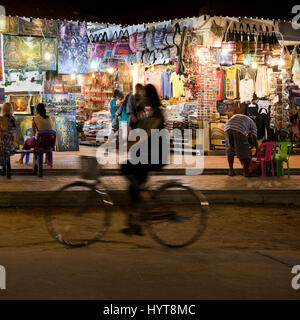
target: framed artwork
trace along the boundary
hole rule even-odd
[[[32,129],[32,121],[33,117],[31,116],[22,115],[18,115],[14,118],[16,118],[16,146],[18,149],[22,147],[24,143],[26,134],[26,130],[27,132],[27,136],[29,136],[29,131],[27,131],[29,129]]]
[[[88,40],[86,28],[86,23],[80,23],[77,25],[70,22],[59,22],[59,28],[58,57],[58,74],[88,74],[88,67],[87,44]]]
[[[51,115],[52,116],[72,115],[76,116],[76,95],[74,94],[42,94],[42,101],[46,106],[47,110],[47,114]]]
[[[225,123],[219,123],[211,122],[209,125],[209,129],[210,143],[211,149],[219,148],[220,149],[224,149],[225,147],[225,133],[224,131],[225,127]]]
[[[4,61],[5,69],[12,69],[35,70],[56,70],[57,64],[56,65],[57,55],[57,39],[51,38],[45,39],[41,37],[31,37],[17,36],[3,35],[3,43]]]
[[[3,33],[13,35],[18,35],[19,33],[19,17],[1,16],[0,19],[0,33]]]
[[[1,33],[0,38],[0,82],[3,82],[4,80],[4,72],[3,55],[3,37]]]
[[[5,81],[4,85],[6,93],[19,92],[29,91],[38,92],[43,91],[43,84],[45,76],[44,72],[38,71],[26,71],[22,69],[5,69]]]
[[[44,81],[44,93],[60,94],[67,93],[69,92],[69,88],[67,82],[68,81],[54,80],[46,80],[48,81]]]
[[[53,37],[57,37],[57,32],[58,28],[57,21],[53,20],[39,19],[34,18],[29,21],[25,19],[19,18],[19,35],[38,36]]]
[[[57,135],[56,144],[56,150],[59,151],[79,151],[79,144],[76,126],[76,117],[74,116],[62,116],[60,117],[56,117],[54,118],[56,131]]]
[[[10,95],[9,98],[9,102],[12,104],[14,111],[15,114],[29,114],[31,113],[30,106],[32,96],[30,95]]]

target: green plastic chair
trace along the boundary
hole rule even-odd
[[[277,142],[276,145],[276,152],[274,152],[273,160],[275,161],[276,165],[276,167],[277,177],[284,176],[284,173],[283,162],[286,162],[287,164],[288,174],[288,178],[290,178],[290,174],[289,159],[291,154],[292,148],[292,143],[290,142]],[[278,152],[279,150],[279,154]]]

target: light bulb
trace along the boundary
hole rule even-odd
[[[197,52],[198,57],[202,57],[203,56],[202,51],[201,49],[198,49]]]
[[[257,63],[256,62],[252,62],[251,66],[254,70],[255,69],[257,68]]]
[[[94,61],[92,61],[91,66],[91,67],[94,71],[97,67],[97,63]]]
[[[76,79],[76,75],[74,74],[72,74],[71,77],[72,80],[75,80]]]
[[[113,74],[114,73],[114,69],[112,68],[108,68],[107,71],[108,73]]]
[[[95,73],[92,73],[92,78],[95,78]]]
[[[281,67],[285,65],[285,63],[284,59],[281,58],[279,61],[278,65]]]
[[[46,51],[44,56],[45,58],[45,60],[49,61],[51,58],[51,54],[47,51]]]

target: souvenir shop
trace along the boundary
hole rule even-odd
[[[193,129],[193,147],[197,146],[196,129],[203,129],[204,151],[208,153],[224,149],[225,140],[224,125],[233,114],[242,113],[254,116],[258,129],[259,140],[269,139],[276,141],[292,140],[296,145],[300,139],[298,114],[300,74],[298,44],[300,37],[293,35],[293,41],[287,41],[290,32],[286,32],[286,22],[257,19],[201,16],[187,19],[181,19],[131,26],[107,25],[92,23],[9,17],[0,23],[1,41],[1,75],[3,99],[12,103],[21,123],[20,144],[29,124],[28,119],[36,102],[42,101],[47,104],[48,111],[64,139],[61,143],[61,150],[78,149],[77,131],[83,140],[97,141],[98,131],[109,131],[111,127],[108,103],[112,96],[113,90],[119,88],[125,95],[134,91],[135,83],[153,84],[161,97],[167,120],[167,125],[174,143],[173,129]]]

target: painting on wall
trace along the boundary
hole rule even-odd
[[[44,93],[61,94],[68,93],[69,91],[69,87],[67,81],[55,80],[46,80],[48,81],[44,81]]]
[[[14,92],[18,92],[31,91],[38,92],[43,91],[43,84],[45,76],[44,72],[38,71],[26,71],[22,69],[5,69],[5,81],[4,85],[6,93]]]
[[[0,33],[3,33],[13,35],[18,35],[19,33],[19,17],[1,16],[0,19]]]
[[[38,36],[53,37],[57,37],[57,21],[53,20],[40,19],[34,18],[29,21],[25,20],[27,19],[19,18],[19,34],[22,35]]]
[[[58,54],[58,74],[87,74],[88,72],[87,42],[88,40],[86,28],[86,23],[80,23],[77,25],[70,22],[59,22],[59,31]]]
[[[9,101],[12,105],[15,114],[30,114],[30,111],[31,95],[10,95],[9,97]]]
[[[20,115],[16,116],[16,125],[17,129],[16,134],[16,147],[19,149],[21,149],[24,143],[27,130],[32,128],[32,116],[31,116]],[[31,135],[28,130],[27,135],[27,136],[31,136]]]
[[[47,114],[52,115],[50,116],[65,115],[76,115],[76,95],[74,94],[43,94],[42,97],[42,101],[46,106],[47,110]]]
[[[74,116],[64,116],[62,117],[55,117],[55,126],[57,135],[56,144],[56,150],[59,151],[79,151],[79,145],[77,132],[76,125],[76,117]]]
[[[10,69],[37,70],[56,70],[57,52],[57,39],[53,38],[49,38],[46,40],[41,37],[33,37],[17,36],[3,35],[3,41],[4,63],[5,69]]]

